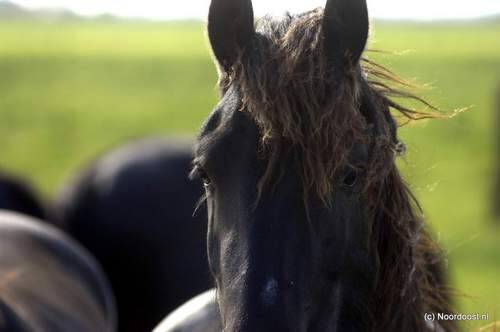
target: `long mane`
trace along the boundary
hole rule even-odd
[[[265,16],[257,25],[257,36],[246,50],[242,52],[230,71],[222,74],[219,85],[223,92],[230,85],[236,86],[242,97],[242,111],[249,112],[259,126],[262,134],[262,153],[269,157],[267,168],[258,185],[259,194],[267,187],[271,187],[280,177],[280,162],[286,154],[293,153],[303,183],[305,203],[311,195],[317,195],[327,206],[339,170],[349,163],[349,154],[356,142],[368,142],[371,147],[371,159],[364,167],[366,171],[364,196],[368,203],[371,219],[371,247],[377,266],[376,285],[369,305],[375,331],[419,331],[430,330],[424,319],[424,312],[451,312],[448,290],[441,278],[441,253],[426,231],[419,205],[398,172],[395,161],[402,147],[397,138],[397,119],[416,120],[436,116],[435,109],[422,99],[399,88],[406,84],[385,68],[367,59],[360,65],[333,68],[324,53],[324,42],[321,31],[323,9],[317,9],[297,16],[288,15],[278,20]],[[430,111],[421,112],[405,107],[394,101],[393,97],[404,97],[422,102]],[[447,331],[456,330],[452,323],[443,322],[442,326]]]

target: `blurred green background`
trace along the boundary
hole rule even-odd
[[[175,22],[171,23],[106,19],[63,19],[54,21],[0,18],[0,168],[23,176],[33,181],[41,192],[50,197],[64,181],[73,175],[100,152],[127,139],[155,134],[172,135],[193,135],[216,102],[216,72],[211,61],[203,24],[195,22]],[[454,286],[462,295],[457,298],[458,310],[465,313],[490,313],[490,322],[468,322],[463,325],[465,330],[472,330],[500,319],[500,222],[492,217],[491,197],[495,175],[495,152],[500,153],[496,140],[500,124],[500,105],[495,105],[495,95],[500,85],[500,18],[468,22],[428,23],[374,22],[371,48],[392,52],[387,54],[369,53],[370,57],[404,77],[419,83],[431,83],[433,87],[418,92],[446,112],[469,106],[470,110],[450,120],[432,120],[404,127],[400,134],[409,146],[409,153],[400,164],[408,180],[421,202],[431,227],[448,254],[450,274]]]

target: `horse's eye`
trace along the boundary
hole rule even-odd
[[[201,167],[196,165],[190,175],[190,178],[193,179],[200,179],[202,182],[204,187],[207,188],[211,186],[211,180],[209,176],[205,170]]]
[[[207,188],[211,186],[211,180],[208,178],[202,178],[203,184],[205,188]]]
[[[350,169],[343,179],[343,184],[347,187],[352,187],[356,185],[358,177],[358,173],[357,170],[353,169]]]
[[[206,171],[202,169],[198,169],[199,178],[201,179],[205,188],[209,187],[211,184],[211,180]]]

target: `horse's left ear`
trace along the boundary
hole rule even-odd
[[[208,21],[208,33],[211,45],[215,56],[222,69],[228,71],[237,59],[238,55],[250,42],[254,35],[254,18],[251,0],[212,0],[210,5]]]
[[[365,48],[368,39],[369,29],[369,22],[367,5],[366,0],[328,0],[324,10],[323,27],[323,31],[326,55],[332,60],[333,64],[337,66],[354,65],[358,63]]]

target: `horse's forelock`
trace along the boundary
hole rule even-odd
[[[221,77],[222,87],[229,83],[236,85],[242,96],[242,110],[251,114],[261,129],[263,151],[281,156],[291,150],[297,151],[297,166],[302,179],[305,198],[311,193],[316,193],[325,203],[329,203],[329,195],[332,191],[332,180],[338,170],[348,162],[348,156],[354,144],[364,139],[365,120],[359,112],[359,99],[358,68],[330,68],[328,60],[324,53],[323,40],[321,33],[322,10],[318,9],[307,13],[296,16],[287,15],[281,21],[266,16],[258,25],[256,38],[246,52],[242,53],[230,72]],[[280,164],[270,162],[267,170],[259,185],[259,191],[273,184],[271,180]]]

